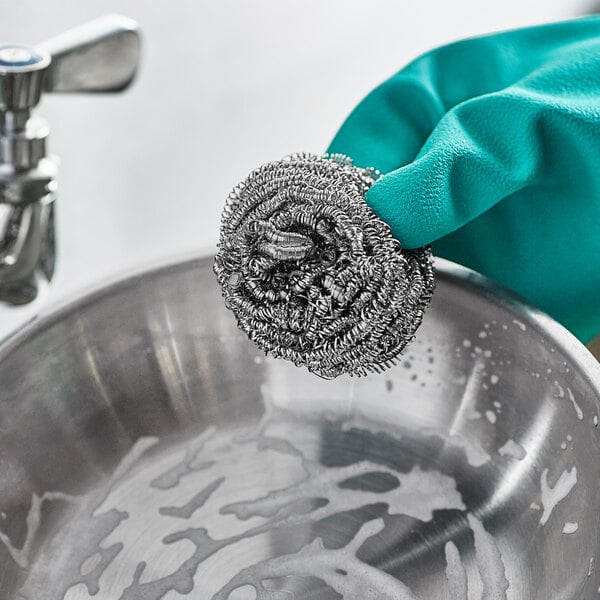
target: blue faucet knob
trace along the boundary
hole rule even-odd
[[[0,45],[0,69],[4,72],[10,72],[14,70],[27,70],[45,68],[50,62],[50,58],[47,52],[29,46],[10,44]]]

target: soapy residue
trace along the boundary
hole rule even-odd
[[[526,456],[527,452],[522,446],[510,438],[500,449],[499,447],[498,453],[503,456],[508,456],[517,460],[523,460]]]
[[[15,547],[8,536],[0,531],[0,540],[6,547],[14,561],[23,569],[28,569],[30,565],[31,554],[34,540],[41,524],[41,512],[45,502],[59,501],[72,502],[74,497],[60,492],[47,492],[40,496],[33,494],[30,507],[26,519],[26,527],[27,533],[26,538],[23,544],[20,548]]]
[[[348,545],[338,549],[326,549],[319,537],[295,554],[279,556],[262,561],[242,570],[228,582],[213,596],[212,600],[227,600],[234,591],[248,585],[255,587],[257,600],[272,600],[273,596],[263,583],[267,580],[303,575],[317,577],[344,598],[358,598],[366,600],[418,600],[409,588],[397,579],[383,571],[361,561],[356,557],[356,553],[366,540],[382,531],[384,524],[380,518],[362,526]]]
[[[420,430],[423,435],[430,435],[435,436],[441,439],[450,446],[460,448],[464,450],[468,463],[473,467],[480,467],[487,463],[491,460],[491,456],[483,447],[478,439],[458,432],[454,433],[450,433],[440,428],[433,428],[425,427]]]
[[[579,405],[576,401],[572,391],[570,388],[567,388],[567,392],[570,399],[575,409],[577,416],[579,420],[583,420],[584,418],[583,412]]]
[[[471,513],[467,517],[474,534],[477,564],[483,587],[482,598],[486,599],[501,600],[507,600],[506,590],[509,588],[509,582],[506,578],[505,568],[501,553],[493,538],[484,528],[480,520]]]
[[[465,509],[454,479],[437,471],[423,471],[416,465],[407,475],[366,461],[345,467],[324,467],[307,462],[303,465],[307,473],[306,477],[293,486],[271,492],[262,498],[230,504],[222,507],[221,514],[233,513],[242,521],[257,516],[266,517],[288,513],[286,509],[300,498],[326,498],[329,503],[311,513],[311,520],[317,521],[341,511],[355,510],[366,505],[387,500],[389,514],[402,514],[424,521],[429,521],[433,516],[433,511],[445,508]],[[350,494],[347,488],[339,487],[342,482],[373,472],[390,474],[398,479],[399,487],[386,495],[381,493],[354,489]]]
[[[466,571],[462,562],[458,548],[451,540],[445,544],[446,571],[446,575],[448,583],[448,591],[447,596],[448,600],[468,600],[468,580]]]
[[[273,592],[273,581],[291,576],[316,578],[343,597],[379,600],[425,600],[396,577],[359,559],[359,549],[384,531],[387,518],[401,516],[425,523],[434,520],[436,511],[467,511],[454,478],[438,470],[415,465],[403,472],[366,456],[346,465],[328,466],[321,463],[320,429],[303,425],[302,417],[271,407],[258,426],[229,432],[211,429],[182,444],[157,448],[158,438],[140,438],[102,489],[76,499],[77,513],[44,548],[38,564],[59,570],[66,587],[52,596],[72,600],[155,600],[185,596],[200,588],[207,599],[226,600],[252,592],[257,600],[283,598],[286,592]],[[463,512],[473,533],[477,569],[474,590],[482,583],[484,598],[505,600],[508,583],[500,550],[479,519]],[[319,524],[346,514],[359,514],[366,506],[384,506],[383,517],[373,517],[362,523],[339,547],[331,548],[319,534]],[[457,546],[449,540],[445,546],[447,586],[452,600],[467,600],[468,578]],[[464,449],[471,466],[487,462],[491,457],[473,441],[436,430],[428,433]],[[361,417],[336,424],[341,435],[382,436],[381,427]],[[48,572],[35,564],[22,591],[30,595],[48,582]],[[273,557],[272,541],[277,538],[303,542]],[[357,485],[371,476],[385,480],[387,488],[378,490]],[[84,552],[73,546],[64,551],[64,540],[74,540],[82,530]],[[504,446],[507,455],[521,454],[515,442]],[[310,415],[317,425],[324,420]]]
[[[513,323],[519,327],[522,331],[526,331],[527,328],[525,324],[520,321],[513,319]]]
[[[545,525],[552,513],[554,509],[561,501],[565,499],[577,483],[577,469],[575,465],[569,470],[563,471],[560,476],[554,487],[550,487],[548,483],[548,471],[547,467],[543,472],[541,478],[541,499],[543,507],[543,513],[540,520],[541,524]]]
[[[571,523],[573,522],[568,522],[564,524],[562,531],[565,534],[571,534],[575,533],[578,529],[578,524],[577,522]]]
[[[487,410],[485,413],[487,419],[491,424],[495,424],[497,419],[497,416],[495,412],[491,410]]]

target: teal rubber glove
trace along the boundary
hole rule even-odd
[[[470,267],[510,287],[560,321],[585,343],[600,332],[600,17],[589,18],[520,30],[457,42],[421,56],[368,95],[352,113],[334,139],[328,151],[348,154],[358,166],[375,166],[384,173],[367,194],[367,202],[407,249],[431,243],[436,254]]]

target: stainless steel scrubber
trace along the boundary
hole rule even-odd
[[[376,170],[355,167],[350,158],[342,155],[296,154],[258,168],[230,194],[223,213],[219,245],[214,267],[226,305],[236,316],[239,327],[268,355],[289,360],[324,378],[334,378],[344,373],[361,376],[390,367],[413,337],[429,304],[434,286],[434,277],[430,248],[407,250],[394,238],[388,225],[378,218],[365,201],[365,193],[380,174]]]

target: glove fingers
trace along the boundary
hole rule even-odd
[[[328,149],[330,153],[342,153],[351,157],[356,165],[366,167],[374,167],[385,173],[413,160],[427,138],[446,110],[437,95],[437,91],[424,76],[403,72],[385,82],[369,94],[353,112],[342,126]]]
[[[467,100],[503,90],[550,61],[557,52],[564,52],[566,47],[599,38],[600,30],[600,16],[520,30],[461,41],[435,50],[418,58],[368,95],[347,119],[332,142],[328,151],[348,154],[358,166],[373,166],[386,173],[407,164],[413,160],[444,114]]]
[[[464,103],[449,113],[441,120],[419,155],[413,162],[382,177],[367,193],[366,200],[379,216],[390,225],[395,236],[406,248],[414,248],[427,244],[448,234],[480,215],[502,199],[532,183],[538,170],[543,149],[537,134],[537,120],[539,109],[531,106],[527,99],[507,93],[483,97]]]
[[[448,112],[439,122],[413,162],[382,177],[367,193],[367,203],[391,226],[395,236],[408,248],[428,244],[456,230],[477,217],[501,200],[531,185],[548,186],[568,192],[578,180],[588,181],[595,177],[597,157],[600,151],[600,94],[600,37],[567,48],[510,87],[465,101]],[[565,152],[565,148],[575,148],[578,152]],[[535,215],[535,207],[526,207]]]

